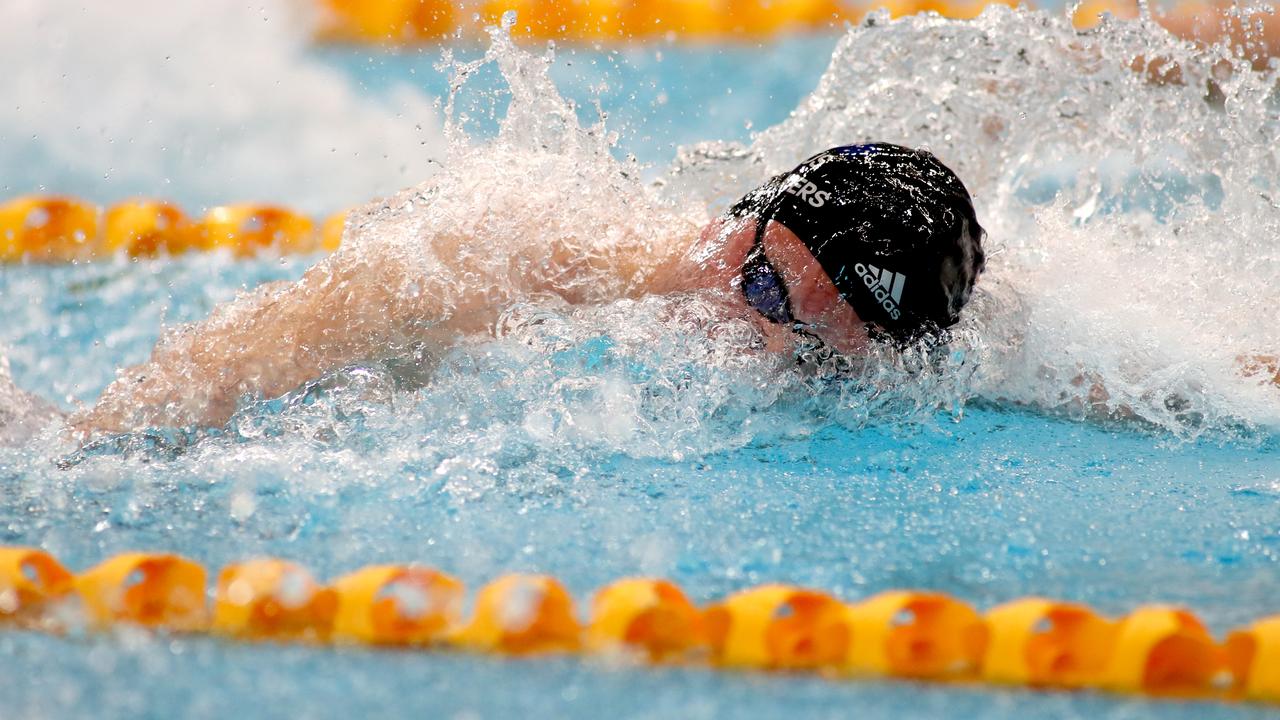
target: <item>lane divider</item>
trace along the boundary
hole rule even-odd
[[[206,570],[197,563],[173,554],[125,553],[76,575],[37,548],[0,547],[0,625],[60,632],[79,627],[100,631],[127,624],[177,633],[206,633],[230,640],[447,648],[514,657],[548,653],[580,653],[625,658],[637,663],[692,664],[747,671],[816,672],[833,679],[880,678],[1066,690],[1096,690],[1135,695],[1280,702],[1280,614],[1233,631],[1219,644],[1194,614],[1177,606],[1145,605],[1116,620],[1104,617],[1082,605],[1040,598],[1021,598],[981,613],[960,600],[937,592],[889,591],[850,604],[817,590],[774,584],[745,590],[700,609],[673,582],[631,577],[604,587],[592,597],[586,622],[580,620],[573,597],[557,579],[544,575],[506,574],[478,590],[470,616],[464,618],[464,584],[450,575],[415,565],[370,565],[323,585],[298,563],[264,557],[228,566],[220,572],[209,604]]]
[[[871,11],[884,8],[894,17],[930,12],[954,19],[972,19],[991,4],[1017,6],[1017,0],[457,0],[317,0],[322,14],[316,39],[326,42],[366,43],[395,46],[431,43],[457,37],[482,38],[482,28],[499,24],[504,13],[515,10],[518,19],[511,31],[515,37],[590,43],[619,43],[677,39],[696,42],[759,41],[789,33],[832,31],[847,22],[858,23]],[[1138,3],[1132,0],[1086,0],[1074,11],[1073,22],[1081,29],[1095,26],[1104,12],[1129,19],[1138,16]]]
[[[288,254],[332,251],[339,246],[347,212],[336,213],[319,224],[310,217],[279,205],[246,203],[214,207],[196,220],[176,205],[161,200],[142,198],[127,200],[105,209],[75,198],[53,195],[28,195],[0,203],[0,263],[59,263],[84,262],[120,256],[142,258],[224,250],[242,258],[263,254]]]
[[[294,563],[268,558],[260,558],[228,566],[221,571],[217,580],[211,631],[225,637],[253,640],[293,640],[327,642],[331,636],[335,617],[338,613],[339,595],[334,589],[320,585],[306,569]]]
[[[428,645],[443,641],[450,630],[459,625],[465,592],[463,584],[451,576],[424,567],[385,565],[368,567],[337,579],[332,585],[340,600],[334,621],[333,634],[336,641],[380,645]]]
[[[91,627],[104,628],[123,623],[149,627],[191,632],[204,630],[208,622],[206,603],[206,572],[200,565],[177,555],[167,554],[127,553],[112,558],[76,576],[73,585],[87,622]]]

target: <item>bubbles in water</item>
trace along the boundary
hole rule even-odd
[[[4,346],[0,344],[0,448],[9,445],[18,445],[31,439],[42,429],[48,427],[60,416],[56,408],[36,396],[17,387],[12,378],[9,361]]]

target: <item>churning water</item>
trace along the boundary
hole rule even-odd
[[[119,367],[145,361],[163,326],[192,322],[264,281],[296,278],[314,258],[237,262],[221,255],[0,271],[0,434],[0,541],[43,545],[76,567],[129,547],[176,549],[213,565],[260,552],[292,557],[326,574],[377,561],[423,561],[454,571],[473,584],[502,570],[538,569],[562,576],[577,592],[637,571],[674,577],[700,600],[764,580],[803,582],[852,597],[899,585],[941,588],[983,605],[1034,592],[1087,601],[1113,613],[1154,598],[1190,603],[1218,628],[1274,611],[1280,390],[1250,359],[1280,353],[1280,105],[1276,71],[1252,72],[1222,48],[1199,49],[1140,19],[1077,33],[1062,14],[994,8],[973,22],[876,16],[841,37],[817,86],[785,119],[744,141],[736,129],[655,164],[629,159],[617,140],[639,134],[562,97],[552,78],[558,55],[520,51],[499,31],[483,59],[443,63],[442,116],[417,89],[365,103],[346,76],[307,51],[276,15],[244,36],[250,55],[217,64],[235,87],[234,103],[154,105],[126,74],[104,89],[91,75],[10,81],[26,108],[0,118],[7,188],[64,180],[107,201],[127,192],[178,193],[195,204],[250,194],[326,211],[431,176],[426,184],[365,206],[349,226],[339,262],[392,258],[422,278],[395,290],[434,298],[442,314],[463,314],[477,296],[498,308],[467,335],[407,346],[274,398],[246,398],[227,425],[210,431],[155,429],[78,447],[63,436],[49,406],[92,402]],[[600,270],[630,247],[664,258],[685,251],[698,226],[747,189],[825,147],[871,140],[929,147],[966,181],[988,234],[989,268],[942,362],[876,356],[854,368],[797,368],[792,359],[750,350],[757,326],[710,295],[646,296],[637,291],[647,269],[611,282]],[[249,702],[268,686],[293,708],[322,712],[400,694],[418,672],[458,694],[444,706],[488,714],[511,708],[482,688],[518,680],[546,714],[597,716],[602,703],[706,716],[731,714],[748,697],[756,710],[834,715],[856,703],[890,714],[1135,715],[1160,709],[1108,701],[1001,695],[996,706],[968,692],[822,683],[645,675],[638,686],[602,670],[557,664],[537,670],[417,657],[373,674],[369,655],[263,651],[137,640],[82,649],[52,638],[0,637],[40,679],[9,697],[32,716],[76,709],[92,695],[119,713],[149,705],[110,683],[122,667],[190,689],[210,717],[245,707],[204,689],[211,676]],[[54,108],[55,96],[102,105],[100,153],[71,158],[59,140],[92,113]],[[491,131],[472,133],[456,102],[478,76],[501,73]],[[592,280],[553,296],[527,294],[528,278],[570,257]],[[214,41],[194,43],[180,66],[139,67],[137,76],[174,82],[207,71]],[[1177,78],[1159,83],[1135,59],[1177,64]],[[0,47],[21,62],[44,47],[21,37]],[[313,680],[337,673],[351,690],[339,697]],[[109,45],[96,39],[86,57],[111,63]],[[463,237],[450,256],[424,238]],[[165,41],[138,55],[157,64]],[[83,31],[106,9],[83,9]],[[189,154],[168,144],[189,131]],[[184,694],[155,700],[179,708]]]

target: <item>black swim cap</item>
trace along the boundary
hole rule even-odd
[[[732,212],[780,222],[803,241],[842,295],[862,319],[879,327],[895,342],[907,343],[955,324],[986,261],[980,242],[985,232],[978,223],[969,193],[956,175],[929,152],[885,143],[837,147],[810,158],[790,172],[781,174],[740,200]]]

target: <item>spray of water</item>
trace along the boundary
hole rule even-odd
[[[1149,19],[1107,22],[1091,32],[1076,33],[1065,16],[993,7],[974,23],[922,17],[893,22],[876,15],[842,39],[819,86],[787,121],[762,133],[750,147],[715,144],[687,149],[671,170],[672,192],[713,199],[735,192],[827,146],[885,139],[930,149],[956,169],[973,193],[993,252],[961,346],[980,367],[971,395],[1075,412],[1133,415],[1181,433],[1242,420],[1273,426],[1280,420],[1280,396],[1267,374],[1246,375],[1242,358],[1275,354],[1280,346],[1275,310],[1280,299],[1280,206],[1275,196],[1280,172],[1280,123],[1276,71],[1256,73],[1225,47],[1197,47],[1171,35]],[[1152,81],[1177,67],[1172,83]]]
[[[311,4],[272,0],[248,4],[124,0],[106,3],[85,3],[68,0],[8,0],[0,28],[0,64],[13,70],[0,79],[6,109],[0,115],[0,195],[47,191],[79,194],[98,202],[112,202],[130,195],[180,197],[193,208],[243,200],[286,201],[312,213],[331,212],[430,176],[443,145],[432,100],[415,88],[400,84],[377,98],[310,54]]]
[[[311,456],[314,442],[331,443],[346,457],[355,437],[406,464],[442,476],[463,495],[523,478],[522,488],[574,476],[603,455],[682,458],[816,429],[827,423],[912,425],[957,415],[968,401],[1011,403],[1053,412],[1128,416],[1187,437],[1241,426],[1280,426],[1280,392],[1264,378],[1241,373],[1242,357],[1280,351],[1274,316],[1280,285],[1276,75],[1248,70],[1226,50],[1184,44],[1150,21],[1110,22],[1082,35],[1056,14],[994,8],[973,22],[875,16],[842,39],[818,88],[784,123],[763,132],[748,146],[714,142],[682,150],[659,184],[645,184],[638,166],[610,156],[611,138],[603,122],[584,128],[546,75],[550,59],[520,51],[499,31],[486,58],[505,76],[513,100],[495,140],[475,143],[450,122],[445,168],[427,183],[371,204],[355,214],[335,263],[389,259],[413,270],[397,292],[432,298],[437,318],[479,317],[475,334],[333,374],[279,400],[247,402],[227,427],[229,441],[251,440],[282,463]],[[980,291],[947,353],[929,358],[881,353],[851,366],[806,365],[760,351],[753,324],[711,296],[648,297],[642,291],[655,268],[684,251],[711,208],[826,146],[879,139],[930,148],[959,173],[973,192],[993,252]],[[1158,83],[1134,64],[1158,59],[1179,67],[1179,81]],[[451,66],[457,89],[477,66]],[[173,447],[173,438],[151,439],[128,447]],[[555,297],[535,293],[550,282],[559,288]],[[77,457],[121,449],[114,442]],[[652,262],[625,267],[639,253]]]

